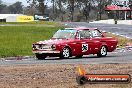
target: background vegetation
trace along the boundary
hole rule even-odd
[[[121,48],[126,46],[128,42],[129,43],[132,43],[132,39],[125,38],[121,36],[117,35],[114,35],[110,33],[106,33],[106,36],[108,36],[116,38],[118,41],[118,47],[120,47]]]
[[[90,21],[97,20],[108,19],[114,19],[114,15],[115,13],[116,12],[112,11],[109,12],[104,9],[106,5],[117,4],[117,0],[24,0],[27,1],[28,6],[23,5],[23,4],[20,0],[10,5],[6,5],[4,2],[4,0],[0,0],[0,14],[19,14],[30,15],[34,16],[34,14],[48,14],[50,18],[50,20],[57,21]],[[129,0],[129,3],[128,5],[131,9],[132,7],[132,0]]]

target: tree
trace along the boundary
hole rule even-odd
[[[79,10],[83,12],[83,16],[85,16],[86,21],[89,21],[90,19],[90,13],[92,9],[95,2],[95,0],[77,0],[76,3],[77,3],[77,7],[79,7],[81,9]]]
[[[3,1],[0,0],[0,14],[5,7],[6,9],[6,5],[1,2]]]
[[[0,6],[2,3],[2,1],[0,0]]]
[[[54,8],[53,11],[55,12],[56,12],[56,13],[58,16],[58,18],[59,16],[62,22],[64,18],[63,19],[63,15],[64,15],[66,11],[65,12],[66,8],[65,7],[67,0],[55,0],[55,1],[54,4],[55,2],[55,7],[53,7],[57,10],[54,11]],[[54,1],[54,0],[53,0],[53,1]]]
[[[67,0],[51,0],[52,5],[53,6],[49,8],[51,8],[51,12],[50,16],[53,21],[57,19],[58,17],[62,22],[64,19],[63,15],[66,13],[67,4]]]
[[[18,2],[20,1],[17,2],[13,4],[8,7],[10,12],[11,13],[15,14],[19,14],[22,13],[23,9],[23,7],[22,2]]]
[[[129,0],[129,6],[132,10],[132,0]]]
[[[75,0],[68,0],[69,5],[70,9],[69,7],[70,11],[70,14],[71,18],[70,16],[71,20],[72,21],[73,21],[74,11]]]
[[[89,0],[83,0],[84,5],[83,12],[84,15],[86,19],[86,21],[89,21],[89,16],[91,8],[91,1]]]
[[[101,21],[102,17],[102,14],[105,12],[104,7],[107,5],[112,3],[112,0],[96,0],[96,1],[98,5],[97,6],[97,10],[98,14],[97,15],[99,14],[99,18]]]
[[[38,7],[40,12],[41,12],[42,15],[46,14],[45,13],[46,4],[45,6],[45,0],[26,0],[28,4],[29,3],[31,5],[31,9],[33,6],[34,8]]]
[[[46,4],[45,6],[44,4],[44,0],[38,0],[39,4],[39,9],[43,16],[45,13]]]

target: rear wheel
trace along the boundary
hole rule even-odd
[[[96,55],[99,57],[105,57],[107,54],[107,47],[106,46],[102,46],[98,54]]]
[[[42,54],[36,54],[36,58],[39,60],[43,60],[48,56],[46,56]]]
[[[63,59],[68,58],[71,56],[71,52],[70,48],[66,47],[62,50],[60,58],[65,58]]]

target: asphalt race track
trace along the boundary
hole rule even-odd
[[[38,60],[35,58],[30,58],[18,60],[15,59],[11,60],[1,59],[0,62],[0,66],[21,65],[29,65],[46,64],[97,64],[101,63],[105,64],[110,63],[116,64],[121,63],[132,63],[132,49],[130,50],[125,50],[121,49],[119,50],[114,51],[116,52],[108,53],[109,54],[105,57],[99,58],[95,55],[82,56],[84,57],[82,58],[73,58],[75,57],[68,59],[59,59],[54,57],[48,58],[45,59],[47,60]],[[83,22],[77,22],[79,23],[75,22],[71,23],[65,22],[66,23],[62,23],[68,25],[68,26],[77,27],[92,27],[96,28],[95,27],[105,31],[110,32],[121,35],[125,36],[129,38],[132,38],[132,26],[124,25],[120,25],[104,24],[90,24]]]
[[[110,63],[116,64],[121,63],[132,63],[132,52],[128,52],[128,51],[126,52],[119,52],[107,53],[109,54],[105,57],[99,58],[95,55],[83,56],[83,58],[73,58],[75,57],[68,59],[59,59],[54,57],[48,58],[45,59],[47,60],[37,60],[36,58],[32,58],[19,60],[14,60],[16,59],[12,60],[0,60],[0,65],[3,66],[22,65],[35,65],[40,64],[38,65],[47,64],[97,64],[101,63],[105,64]]]
[[[103,24],[93,23],[79,22],[69,22],[71,23],[67,22],[62,23],[64,24],[72,27],[85,27],[92,28],[90,27],[94,28],[98,28],[103,31],[109,32],[119,35],[124,36],[128,38],[131,38],[132,40],[132,25],[128,25],[114,24]]]

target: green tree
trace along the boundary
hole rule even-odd
[[[90,19],[90,13],[93,8],[94,4],[95,4],[95,0],[76,0],[77,5],[76,3],[77,6],[75,7],[79,7],[81,12],[82,12],[84,17],[85,17],[86,21],[89,21]]]
[[[75,1],[76,0],[68,0],[68,1],[70,8],[70,12],[71,18],[70,16],[71,20],[72,21],[73,21],[74,13]]]
[[[0,0],[0,14],[5,7],[6,9],[6,5],[4,4],[2,4],[4,3]]]
[[[102,19],[102,15],[105,12],[105,9],[104,9],[106,5],[111,4],[113,0],[96,0],[96,2],[98,5],[97,5],[97,12],[98,12],[97,17],[99,15],[99,20],[101,20]],[[97,18],[98,18],[98,17]]]
[[[20,1],[17,2],[13,4],[8,7],[10,12],[11,13],[15,14],[19,14],[22,13],[23,9],[23,7],[22,2],[18,2]]]
[[[45,6],[45,0],[26,0],[28,4],[29,3],[31,5],[31,9],[32,7],[36,8],[39,8],[39,10],[43,16],[45,13],[46,4]]]
[[[53,4],[52,8],[53,10],[53,17],[52,15],[54,21],[57,17],[60,18],[60,19],[62,22],[64,18],[63,17],[64,13],[65,15],[65,11],[66,9],[64,5],[66,5],[66,1],[68,0],[51,0],[51,1]]]

